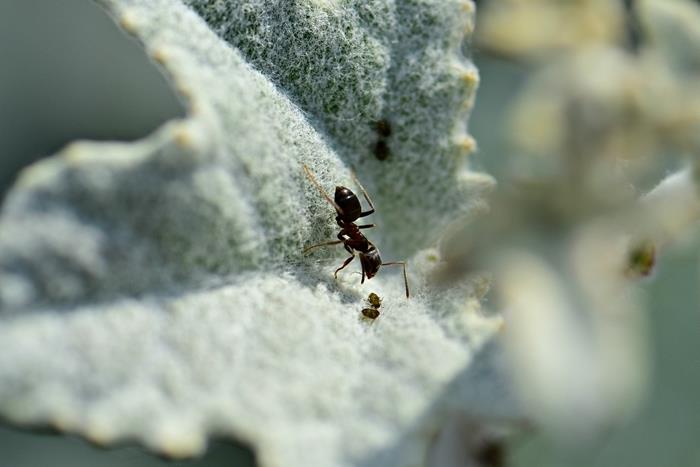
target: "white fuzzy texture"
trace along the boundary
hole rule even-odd
[[[276,275],[254,273],[241,276],[233,283],[176,296],[140,300],[124,299],[106,305],[75,308],[67,315],[49,313],[4,321],[0,336],[9,349],[0,355],[0,400],[4,415],[19,423],[48,423],[60,429],[80,433],[102,445],[125,439],[138,439],[156,451],[178,457],[200,454],[209,434],[227,435],[252,443],[261,464],[267,466],[418,465],[417,460],[425,457],[430,437],[437,432],[444,412],[462,402],[461,410],[483,416],[511,410],[504,402],[497,377],[482,381],[465,371],[481,347],[497,330],[501,320],[481,317],[477,309],[452,310],[451,317],[439,323],[425,300],[385,300],[383,313],[374,323],[360,318],[360,303],[349,303],[325,285],[308,286],[290,274]],[[468,392],[448,389],[452,386],[468,386]],[[478,334],[466,336],[466,329],[478,329]]]
[[[429,280],[440,259],[434,250],[425,250],[441,227],[481,204],[479,194],[493,185],[489,177],[461,170],[460,156],[474,148],[466,137],[465,122],[478,77],[460,53],[464,32],[471,29],[472,2],[415,1],[393,11],[393,2],[371,2],[377,14],[393,14],[392,20],[372,30],[372,11],[342,7],[336,2],[296,2],[317,20],[307,32],[329,42],[366,35],[378,38],[372,57],[397,57],[388,81],[361,83],[367,55],[344,55],[355,49],[337,46],[321,51],[309,39],[306,55],[328,60],[330,77],[317,70],[306,77],[317,82],[310,96],[282,79],[291,73],[254,70],[240,52],[219,38],[195,12],[176,0],[106,0],[102,2],[124,29],[136,36],[165,72],[188,106],[188,117],[168,123],[146,139],[133,143],[76,142],[55,156],[26,169],[5,200],[0,227],[0,415],[19,424],[49,424],[104,444],[131,438],[172,457],[201,454],[210,435],[226,435],[251,444],[262,466],[420,466],[440,425],[456,411],[484,421],[518,417],[493,339],[502,325],[499,317],[483,315],[478,304],[489,285],[479,278],[449,289],[436,289]],[[349,267],[336,283],[331,277],[343,249],[303,258],[302,247],[335,236],[332,209],[302,173],[306,163],[328,191],[336,184],[351,186],[349,149],[370,145],[371,119],[390,118],[395,126],[392,159],[379,163],[366,147],[357,171],[374,196],[382,223],[368,234],[378,245],[409,254],[409,276],[413,296],[407,301],[400,275],[386,271],[363,285]],[[348,64],[358,75],[334,90],[356,104],[365,120],[351,126],[330,121],[330,114],[314,106],[313,96],[326,103],[322,83],[333,81],[334,61]],[[361,319],[360,311],[370,290],[383,297],[382,314],[374,323]],[[280,27],[279,36],[300,30],[299,24],[271,22],[262,29]],[[363,14],[364,22],[351,20],[343,29],[324,19]],[[210,6],[250,8],[253,3],[217,1]],[[378,104],[386,113],[367,112]],[[271,45],[261,39],[260,54]]]

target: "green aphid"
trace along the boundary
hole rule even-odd
[[[628,260],[627,264],[626,275],[632,277],[641,277],[650,275],[654,268],[656,261],[656,247],[654,243],[650,241],[641,242],[628,253]]]

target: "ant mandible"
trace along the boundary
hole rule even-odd
[[[403,266],[403,273],[406,297],[409,298],[409,289],[406,272],[406,261],[399,261],[383,263],[378,250],[363,234],[360,229],[372,228],[375,224],[356,225],[355,221],[360,218],[368,216],[375,212],[374,206],[367,193],[353,172],[352,176],[354,181],[360,189],[370,207],[369,211],[363,211],[359,199],[350,189],[342,186],[336,186],[334,200],[325,191],[318,182],[313,174],[304,163],[303,168],[308,178],[317,188],[323,196],[335,209],[337,213],[336,220],[341,229],[337,236],[339,240],[320,243],[306,248],[303,253],[305,254],[318,247],[335,245],[343,243],[344,248],[352,255],[333,273],[336,280],[338,272],[346,267],[355,257],[355,251],[359,255],[362,269],[362,278],[361,283],[365,282],[365,275],[368,280],[375,276],[381,266],[398,265]]]

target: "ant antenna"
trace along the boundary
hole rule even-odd
[[[354,182],[360,189],[365,199],[369,205],[371,210],[375,209],[373,204],[368,194],[358,179],[355,172],[354,168],[352,168],[351,173],[352,178]]]
[[[407,280],[406,265],[406,261],[396,261],[392,262],[382,263],[381,266],[398,265],[402,266],[403,270],[403,274],[405,289],[406,298],[409,298],[410,295],[408,282]]]
[[[306,174],[309,179],[316,187],[321,193],[324,197],[336,210],[338,214],[342,214],[343,212],[339,206],[327,193],[318,182],[315,177],[306,164],[302,164],[304,170]]]

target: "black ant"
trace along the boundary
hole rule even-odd
[[[317,247],[335,245],[343,243],[344,248],[352,255],[333,273],[336,280],[338,272],[347,266],[355,257],[355,250],[359,254],[362,270],[362,278],[361,283],[365,282],[365,275],[368,280],[375,276],[381,266],[396,265],[401,265],[403,269],[406,297],[409,298],[409,290],[406,272],[406,261],[400,261],[383,263],[378,250],[363,234],[359,229],[372,228],[375,224],[356,225],[355,221],[360,218],[368,216],[375,212],[374,206],[365,190],[359,182],[353,171],[352,176],[370,207],[369,211],[363,211],[359,199],[350,189],[342,186],[336,186],[334,201],[320,185],[308,167],[304,163],[303,168],[308,178],[318,189],[324,197],[335,209],[337,213],[336,220],[341,229],[337,236],[338,240],[321,243],[305,248],[304,254]]]

